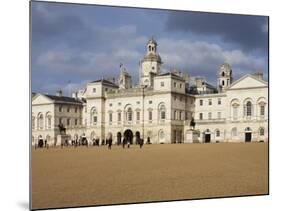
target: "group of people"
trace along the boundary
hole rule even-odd
[[[88,147],[89,146],[89,142],[86,137],[82,137],[82,138],[74,140],[67,140],[67,139],[61,142],[61,148],[69,146],[73,146],[75,147],[80,146],[84,146]],[[38,148],[49,148],[49,143],[48,145],[47,140],[40,139],[37,145],[35,145],[35,149]],[[109,150],[110,149],[112,148],[113,141],[111,137],[104,140],[104,138],[101,142],[101,145],[107,145]],[[129,148],[132,143],[132,140],[129,139],[124,137],[122,141],[122,146],[124,149],[125,147]],[[136,140],[136,144],[139,145],[140,148],[142,148],[144,144],[144,140],[142,138],[139,138]],[[100,140],[99,138],[95,139],[95,137],[92,141],[92,146],[99,146],[100,144]],[[146,144],[151,144],[150,139],[148,136]],[[121,143],[117,142],[117,145],[120,145]]]

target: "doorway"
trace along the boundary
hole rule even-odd
[[[205,143],[210,143],[211,141],[211,134],[205,134]]]
[[[250,132],[246,132],[245,135],[245,142],[251,142],[252,137],[252,133]]]
[[[133,132],[129,129],[127,129],[124,133],[124,137],[127,143],[128,142],[131,144],[133,144]]]

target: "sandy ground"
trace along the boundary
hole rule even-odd
[[[100,147],[59,148],[32,150],[32,208],[66,207],[111,204],[188,199],[214,197],[264,194],[268,194],[268,144],[264,143],[235,144],[225,143],[219,144],[188,144],[144,145],[143,150],[134,145],[129,149],[124,149],[114,145],[111,151],[104,146]]]

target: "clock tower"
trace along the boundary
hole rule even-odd
[[[143,85],[148,86],[152,86],[153,84],[153,76],[160,74],[160,70],[162,62],[161,59],[160,55],[157,52],[157,42],[152,38],[147,42],[146,49],[146,53],[144,57],[141,61],[140,64],[140,84]]]

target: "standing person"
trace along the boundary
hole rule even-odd
[[[125,147],[125,138],[123,138],[122,146],[124,150]]]
[[[130,140],[127,139],[127,148],[130,148]]]
[[[140,139],[140,143],[138,144],[140,144],[140,148],[142,148],[144,141],[143,139]]]
[[[148,137],[147,140],[147,144],[150,144],[150,137]]]
[[[45,138],[44,145],[46,149],[47,147],[47,140]]]
[[[108,141],[108,149],[111,149],[112,143],[112,138],[109,138]]]

